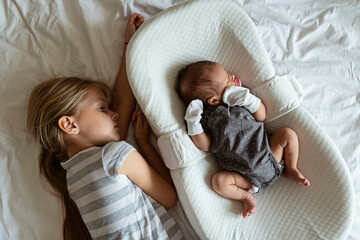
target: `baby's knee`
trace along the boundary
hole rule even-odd
[[[278,130],[282,133],[281,134],[283,139],[289,142],[297,142],[298,140],[297,134],[296,133],[293,129],[289,128],[282,128]]]
[[[211,183],[213,190],[218,193],[224,192],[227,188],[228,186],[234,184],[235,181],[233,177],[230,173],[225,171],[221,171],[214,174],[212,178]]]

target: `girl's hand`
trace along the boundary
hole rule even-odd
[[[132,119],[132,123],[134,127],[134,132],[135,138],[139,146],[139,148],[143,157],[155,172],[173,188],[173,184],[171,176],[169,171],[165,165],[161,156],[152,144],[149,138],[149,133],[150,127],[148,122],[145,116],[142,111],[138,111],[133,114]],[[137,176],[140,170],[136,166],[135,169]],[[158,189],[159,184],[155,184],[153,189]],[[130,176],[129,179],[134,180]],[[176,192],[175,194],[175,202],[176,200]],[[145,192],[147,191],[142,188]],[[142,179],[142,175],[140,174],[140,175]],[[165,196],[166,198],[166,193]]]
[[[144,17],[139,14],[135,13],[130,16],[126,27],[125,36],[125,42],[129,42],[131,38],[136,31],[141,25],[144,21]]]
[[[134,127],[134,132],[136,141],[140,144],[144,143],[145,142],[149,142],[149,124],[146,118],[142,112],[141,110],[134,113],[132,117],[132,123]]]

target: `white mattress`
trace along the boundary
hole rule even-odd
[[[46,190],[47,185],[42,182],[38,174],[37,159],[38,149],[26,134],[25,123],[26,107],[29,90],[38,83],[52,77],[77,75],[81,77],[102,78],[110,84],[114,83],[121,57],[124,29],[128,16],[133,12],[141,12],[147,20],[166,9],[185,1],[182,0],[118,1],[74,1],[16,0],[12,1],[0,0],[0,185],[0,239],[62,239],[61,230],[62,216],[59,201]],[[338,149],[348,168],[355,191],[356,207],[354,223],[350,226],[348,240],[360,239],[360,158],[360,82],[360,39],[359,3],[352,0],[336,1],[320,1],[316,0],[300,1],[263,0],[253,1],[234,0],[233,2],[242,8],[254,22],[277,74],[282,75],[289,74],[294,76],[301,84],[304,96],[300,106],[312,115],[319,126],[335,144],[331,149]],[[327,185],[335,181],[325,168],[316,173],[328,177]],[[302,162],[307,165],[318,169],[317,162]],[[202,169],[209,174],[216,169],[210,168]],[[262,213],[259,211],[250,221],[254,221]],[[280,189],[271,189],[273,194],[277,194]],[[315,186],[320,196],[321,186]],[[179,211],[178,218],[185,218]],[[301,226],[308,224],[305,218]],[[318,214],[318,220],[322,220],[322,215]],[[286,195],[286,199],[291,199],[291,195]],[[294,231],[284,236],[292,236]],[[335,165],[325,166],[332,169]],[[284,119],[290,123],[293,119]],[[333,218],[335,223],[340,219]]]

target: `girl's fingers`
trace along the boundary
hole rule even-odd
[[[145,127],[148,126],[148,122],[144,114],[143,117],[143,123]]]
[[[142,123],[143,127],[147,132],[149,128],[149,124],[147,120],[147,119],[143,113],[141,113],[142,119]]]
[[[136,22],[139,20],[136,18],[141,18],[138,16],[142,16],[138,14],[133,14],[129,17],[127,25],[127,28],[133,28],[135,26],[136,29]]]
[[[135,111],[132,115],[132,120],[133,122],[136,118],[136,113]]]
[[[136,124],[141,124],[139,125],[137,126],[143,126],[144,122],[144,117],[145,119],[144,115],[143,115],[141,110],[138,111],[133,113],[132,118],[133,126],[138,125]]]
[[[136,125],[135,126],[138,130],[141,126],[141,121],[138,115],[136,122],[135,123]]]
[[[135,127],[137,120],[138,116],[137,112],[134,112],[132,116],[132,120],[131,118],[133,126]]]
[[[136,28],[139,28],[144,21],[144,17],[143,17],[139,14],[138,18],[135,19],[135,24]]]
[[[139,25],[137,24],[141,25],[141,24],[144,20],[143,16],[141,14],[135,13],[136,14],[132,14],[130,17],[129,22],[132,24]]]
[[[135,14],[132,14],[129,18],[128,22],[133,23],[134,21],[134,19],[135,21],[137,17],[141,16],[141,15],[137,13],[133,13]]]
[[[133,113],[132,117],[132,121],[133,127],[137,129],[137,130],[148,131],[149,125],[149,124],[145,116],[141,110],[138,111]]]
[[[144,18],[139,14],[135,13],[130,16],[127,23],[125,34],[125,42],[129,42],[131,38],[136,31],[144,21]]]
[[[140,111],[139,110],[138,117],[139,121],[142,127],[143,125],[144,127],[144,116],[142,112]]]

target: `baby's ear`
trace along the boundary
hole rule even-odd
[[[210,97],[206,100],[209,105],[212,106],[216,106],[220,104],[220,102],[219,98],[215,97],[217,96],[213,96],[211,97]]]
[[[76,134],[75,135],[79,133],[79,129],[75,123],[74,119],[72,117],[66,116],[62,116],[58,121],[58,125],[61,130],[66,133],[72,135]]]

